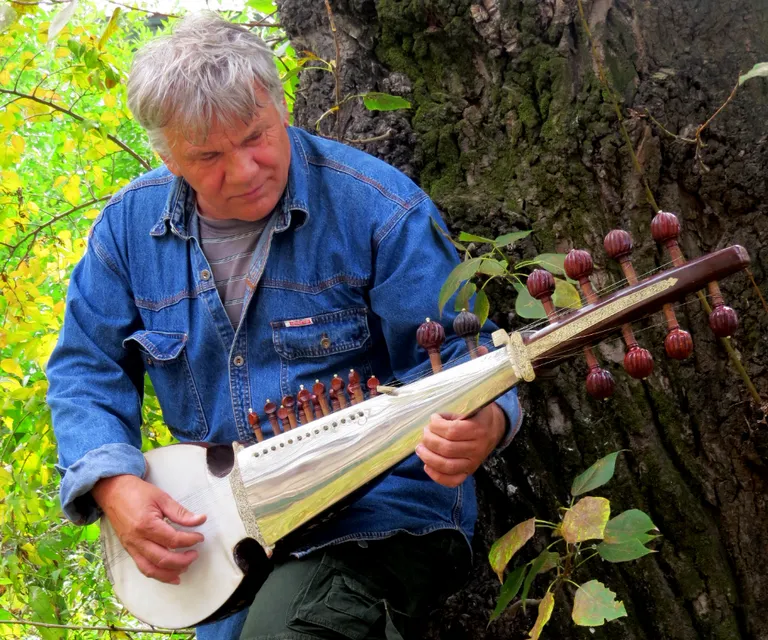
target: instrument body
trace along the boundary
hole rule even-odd
[[[746,251],[739,246],[727,248],[648,279],[572,313],[531,336],[524,345],[520,334],[500,331],[494,337],[500,349],[339,411],[245,448],[240,446],[182,444],[147,452],[148,480],[192,511],[208,515],[207,522],[199,529],[206,539],[196,547],[201,555],[181,577],[181,586],[166,585],[142,575],[119,542],[109,522],[102,521],[102,544],[108,575],[118,597],[136,617],[157,627],[182,628],[223,617],[248,603],[269,572],[268,559],[282,540],[321,517],[327,509],[372,483],[413,452],[432,413],[445,412],[466,417],[522,381],[532,381],[536,364],[598,340],[608,331],[653,312],[695,290],[713,278],[721,278],[742,269],[750,262]]]

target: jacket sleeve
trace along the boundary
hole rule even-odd
[[[447,239],[434,228],[436,223],[447,233],[444,222],[432,201],[421,192],[417,203],[410,207],[403,207],[394,213],[375,239],[375,275],[370,295],[372,309],[381,319],[383,332],[387,343],[393,370],[400,381],[405,383],[429,373],[430,368],[426,353],[416,342],[416,331],[425,318],[439,319],[445,329],[446,339],[441,349],[443,361],[453,363],[468,359],[465,343],[453,330],[455,295],[445,306],[440,317],[438,306],[440,288],[459,261],[456,251]],[[522,411],[518,398],[517,389],[513,388],[495,400],[507,416],[507,431],[496,451],[501,451],[509,444],[519,429],[522,421]],[[488,320],[481,329],[480,342],[492,350],[491,333],[498,328]]]
[[[94,484],[100,479],[122,474],[145,475],[145,460],[140,450],[141,440],[140,426],[143,385],[143,367],[135,356],[130,356],[123,346],[123,340],[141,324],[129,287],[117,260],[117,252],[108,223],[102,213],[92,229],[86,253],[73,271],[68,290],[64,324],[46,370],[49,382],[48,399],[58,445],[59,463],[57,467],[61,475],[60,498],[64,514],[76,524],[90,524],[101,515],[90,493]]]

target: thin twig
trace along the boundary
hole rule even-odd
[[[172,630],[156,629],[149,627],[132,628],[128,627],[118,627],[105,625],[99,626],[83,626],[48,623],[40,621],[33,621],[17,619],[12,619],[8,620],[0,620],[0,625],[12,625],[33,626],[43,628],[50,628],[76,630],[101,631],[111,632],[116,631],[130,633],[146,633],[164,635],[173,635],[190,631],[189,629]]]
[[[336,140],[340,142],[342,137],[341,130],[341,103],[340,68],[341,62],[340,49],[335,22],[329,0],[325,0],[325,5],[329,18],[332,35],[335,47],[335,66],[333,71],[335,80],[335,99],[337,108],[335,125],[336,133]]]
[[[768,305],[754,278],[754,276],[750,268],[748,266],[745,270],[752,284],[754,289],[761,301],[767,314],[768,312]]]
[[[0,93],[15,96],[21,99],[28,99],[68,115],[79,122],[85,122],[85,118],[73,112],[69,109],[58,105],[50,101],[28,94],[18,91],[0,88]],[[107,138],[137,160],[147,171],[151,170],[151,165],[123,142],[111,134],[106,134]]]

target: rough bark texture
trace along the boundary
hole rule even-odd
[[[476,569],[470,583],[430,619],[427,638],[521,638],[533,624],[535,607],[486,625],[500,588],[485,559],[492,540],[531,515],[552,520],[567,501],[571,479],[600,456],[620,448],[628,448],[604,494],[611,499],[614,513],[634,507],[646,510],[664,534],[656,554],[617,566],[592,560],[579,579],[601,578],[627,604],[628,617],[591,630],[575,627],[570,620],[571,592],[560,591],[545,637],[648,639],[768,639],[768,465],[768,428],[708,327],[697,300],[693,299],[678,314],[695,339],[695,356],[682,364],[665,358],[662,329],[647,326],[638,336],[657,358],[656,372],[645,382],[632,381],[620,368],[621,344],[609,343],[600,353],[618,381],[616,397],[602,404],[589,400],[584,389],[585,364],[577,359],[562,365],[556,378],[524,388],[527,416],[522,432],[504,456],[489,462],[478,476],[481,516],[475,541]],[[408,173],[432,196],[452,228],[491,236],[518,229],[534,229],[518,256],[581,247],[594,252],[598,287],[618,278],[619,269],[604,258],[601,239],[611,228],[624,227],[635,236],[635,266],[641,274],[666,261],[650,237],[651,210],[622,140],[610,102],[605,101],[574,0],[332,0],[340,45],[341,95],[377,90],[405,96],[414,104],[409,112],[369,113],[353,100],[342,109],[340,126],[347,140],[389,134],[385,140],[360,146]],[[768,58],[768,4],[763,0],[592,0],[584,5],[598,45],[598,55],[622,101],[624,120],[658,205],[681,216],[685,254],[695,256],[734,242],[746,246],[753,259],[753,273],[765,296],[768,289],[768,80],[749,81],[704,133],[706,171],[694,157],[694,147],[667,136],[641,116],[647,108],[668,130],[688,137],[724,102],[740,73]],[[739,311],[742,323],[734,342],[763,398],[768,398],[768,317],[745,276],[739,275],[722,284],[728,302]],[[281,0],[281,19],[296,45],[329,59],[336,55],[323,1]],[[333,77],[323,72],[306,72],[296,104],[296,123],[309,129],[334,100]],[[500,287],[491,292],[494,318],[506,328],[525,324],[513,315],[513,291]],[[542,532],[522,557],[527,561],[547,544]],[[322,131],[331,135],[336,124],[332,115],[321,122]],[[541,578],[531,595],[538,598],[546,586]]]

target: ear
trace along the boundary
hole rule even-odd
[[[181,173],[177,164],[170,155],[158,154],[170,172],[176,176],[181,178]]]
[[[283,117],[282,121],[284,126],[288,127],[290,123],[290,115],[285,97],[283,95],[282,102],[282,113]]]

